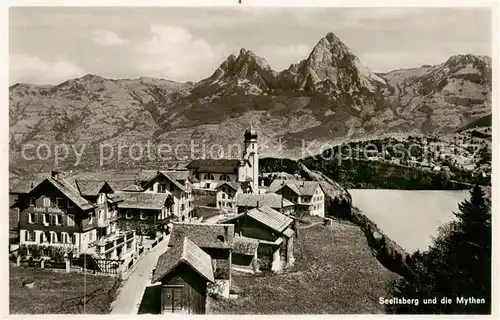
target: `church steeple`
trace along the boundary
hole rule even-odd
[[[252,124],[251,123],[249,130],[248,128],[245,132],[245,142],[250,141],[257,141],[257,133],[254,129]]]
[[[258,156],[257,132],[251,124],[250,128],[245,131],[244,149],[244,153],[243,160],[245,164],[243,170],[244,168],[244,180],[249,181],[252,186],[253,192],[257,192],[258,190],[259,161]]]

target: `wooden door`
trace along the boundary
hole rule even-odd
[[[183,286],[164,286],[163,288],[162,311],[162,313],[178,313],[182,312],[183,306],[182,292]]]

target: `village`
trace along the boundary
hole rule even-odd
[[[135,184],[126,185],[122,182],[91,179],[69,179],[64,172],[52,171],[43,181],[19,187],[10,194],[17,199],[10,208],[18,211],[18,244],[10,244],[11,260],[19,268],[36,266],[82,277],[86,274],[98,274],[119,277],[124,281],[112,308],[113,313],[137,313],[138,298],[127,290],[136,291],[134,281],[144,281],[138,289],[156,285],[161,287],[157,296],[152,298],[155,310],[165,313],[205,314],[208,296],[219,296],[227,299],[233,296],[231,277],[233,271],[255,274],[263,272],[285,273],[294,263],[294,243],[297,236],[297,216],[314,216],[320,220],[325,217],[325,195],[318,181],[307,181],[293,177],[274,179],[270,185],[259,184],[259,161],[257,132],[252,127],[244,133],[244,151],[241,159],[193,159],[186,167],[173,170],[142,170]],[[194,203],[208,202],[195,210]],[[204,209],[210,214],[203,216],[198,213]],[[142,273],[137,279],[133,280],[136,273]]]

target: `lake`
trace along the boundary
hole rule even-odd
[[[352,196],[353,205],[357,207],[369,218],[378,225],[381,230],[390,238],[410,253],[416,250],[426,250],[432,243],[432,237],[436,236],[439,227],[454,218],[453,212],[458,212],[458,203],[469,198],[469,190],[450,191],[432,190],[398,190],[376,189],[350,189],[349,191]]]

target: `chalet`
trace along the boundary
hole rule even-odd
[[[214,283],[215,281],[211,257],[185,236],[180,242],[159,257],[153,276],[152,283],[161,282],[162,287],[161,292],[161,313],[204,314],[205,310],[207,290],[207,283]]]
[[[92,180],[76,179],[74,183],[81,196],[88,200],[90,202],[96,204],[96,218],[98,222],[97,239],[100,240],[106,237],[107,235],[116,233],[117,227],[117,215],[118,205],[122,200],[118,194],[114,193],[113,189],[108,182],[101,180]]]
[[[76,255],[85,254],[104,259],[120,259],[124,261],[131,260],[135,250],[135,232],[122,232],[116,227],[117,212],[116,207],[122,200],[114,191],[107,182],[94,180],[90,181],[82,180],[76,180],[72,183],[65,179],[60,173],[53,171],[50,177],[46,178],[36,185],[19,192],[14,192],[18,197],[17,204],[19,211],[19,234],[20,244],[59,247]]]
[[[274,271],[280,271],[283,267],[287,267],[293,264],[294,259],[293,254],[293,237],[295,233],[293,229],[293,220],[285,215],[267,206],[251,209],[222,221],[222,223],[229,224],[234,224],[235,234],[240,237],[251,238],[257,240],[259,244],[257,252],[257,256],[260,261],[258,266],[263,269],[269,268]],[[269,261],[269,265],[265,265],[265,260]],[[245,240],[244,238],[239,240]]]
[[[234,230],[234,225],[230,224],[200,224],[174,223],[171,232],[168,247],[174,247],[182,243],[183,240],[186,236],[211,257],[214,271],[215,282],[220,285],[223,289],[221,293],[223,296],[228,297],[231,283],[231,253],[233,248]]]
[[[144,191],[144,193],[169,194],[172,196],[174,202],[171,208],[171,213],[180,218],[184,217],[184,219],[188,218],[193,208],[192,201],[191,183],[188,180],[188,171],[181,172],[169,171],[157,171],[155,175],[151,177],[148,181],[142,183],[141,187]]]
[[[117,191],[117,194],[124,200],[118,204],[118,219],[125,222],[129,221],[153,225],[168,223],[173,214],[172,207],[174,204],[174,200],[171,194],[163,193],[149,193],[141,192]]]
[[[224,212],[230,212],[235,213],[237,212],[236,199],[237,195],[243,192],[240,183],[234,182],[223,181],[218,183],[215,189],[216,191],[216,207]]]
[[[305,214],[308,215],[324,217],[325,213],[324,204],[324,193],[318,181],[290,180],[281,180],[275,179],[270,186],[269,191],[282,195],[286,199],[295,204],[295,215],[301,215]]]
[[[258,174],[259,164],[257,137],[256,131],[252,127],[245,132],[244,137],[243,154],[240,159],[196,159],[191,161],[186,167],[197,182],[193,184],[195,188],[214,190],[220,181],[235,182],[248,182],[251,186],[252,192],[258,192]]]
[[[294,212],[294,203],[293,203],[282,196],[275,193],[267,193],[265,194],[237,194],[236,200],[237,212],[241,213],[247,210],[263,206],[267,206],[286,215],[292,215]]]

